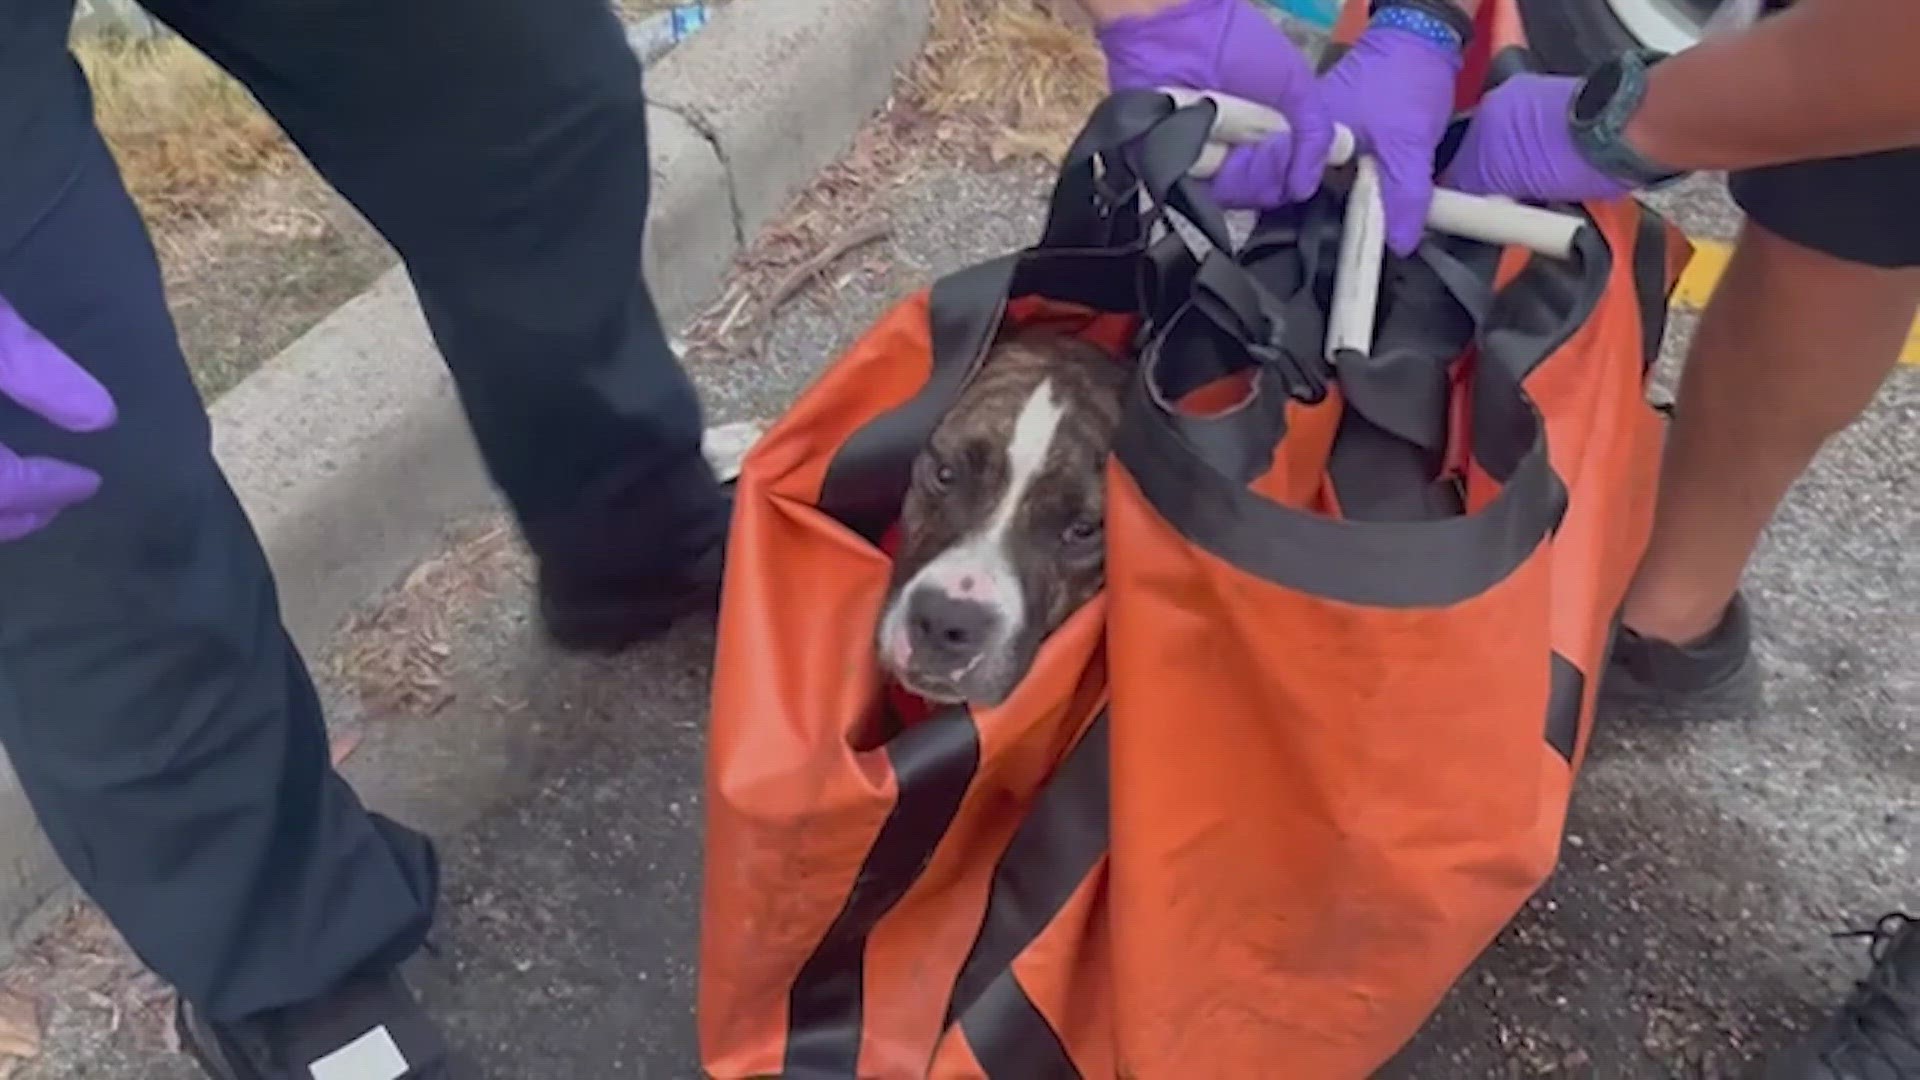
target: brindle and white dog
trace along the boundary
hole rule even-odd
[[[975,378],[935,429],[916,462],[902,512],[902,537],[877,638],[881,669],[907,689],[934,703],[990,706],[1002,703],[1025,676],[1042,641],[1101,588],[1104,578],[1105,463],[1118,421],[1128,371],[1096,346],[1068,334],[1042,327],[1008,330],[994,343]]]

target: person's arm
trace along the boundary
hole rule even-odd
[[[1728,38],[1705,41],[1652,67],[1644,101],[1624,130],[1626,142],[1649,159],[1682,171],[1736,170],[1920,145],[1920,5],[1913,0],[1801,0],[1792,7]]]

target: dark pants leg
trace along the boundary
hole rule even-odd
[[[100,495],[41,533],[0,547],[0,733],[26,792],[64,863],[146,962],[214,1016],[232,1017],[316,996],[361,966],[391,965],[416,948],[430,922],[437,875],[427,841],[365,811],[329,763],[325,728],[307,673],[281,626],[273,584],[255,536],[210,455],[208,424],[178,349],[151,248],[105,148],[86,131],[70,179],[0,255],[0,295],[105,384],[120,405],[119,425],[101,435],[65,436],[0,401],[0,440],[24,453],[51,453],[89,465],[104,476]]]
[[[642,578],[674,569],[713,545],[725,529],[725,502],[700,452],[702,415],[694,389],[676,362],[640,274],[650,175],[640,69],[606,0],[154,0],[148,6],[248,85],[332,182],[403,254],[431,328],[457,381],[486,462],[539,554],[555,561],[604,563],[611,575]]]
[[[102,495],[29,540],[0,548],[0,733],[61,857],[144,958],[213,1017],[234,1017],[316,996],[359,967],[392,963],[416,947],[431,918],[433,858],[424,840],[366,812],[327,764],[323,725],[305,672],[282,631],[267,566],[208,449],[206,420],[186,378],[146,239],[98,143],[88,131],[62,144],[78,166],[49,192],[0,191],[0,294],[110,387],[121,407],[121,425],[107,434],[73,438],[0,405],[0,439],[24,453],[54,453],[103,473]],[[701,417],[638,277],[648,175],[638,71],[600,0],[192,0],[157,0],[149,6],[248,82],[325,173],[401,250],[456,378],[489,466],[543,557],[602,558],[629,577],[663,570],[708,545],[724,530],[724,503],[698,452]],[[34,111],[23,123],[0,102],[0,132],[33,131],[42,149],[51,113],[84,126],[85,109],[49,110],[43,85],[12,99]],[[65,82],[52,96],[82,93],[71,63],[41,65]],[[17,0],[30,15],[67,0]]]

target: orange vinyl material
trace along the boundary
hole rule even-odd
[[[1273,338],[1243,348],[1258,363],[1221,366],[1218,334],[1279,333],[1255,315],[1293,280],[1266,263],[1263,299],[1164,256],[1135,310],[1119,310],[1140,265],[1116,248],[1008,258],[1066,259],[1046,290],[982,264],[901,301],[831,365],[748,456],[739,484],[714,673],[698,1023],[702,1069],[717,1080],[1026,1080],[1185,1080],[1195,1076],[1363,1080],[1391,1058],[1553,868],[1614,616],[1649,530],[1661,430],[1643,387],[1687,247],[1679,234],[1631,199],[1581,208],[1594,225],[1573,262],[1482,249],[1486,301],[1469,346],[1436,356],[1430,414],[1447,418],[1433,456],[1460,502],[1446,517],[1365,518],[1371,473],[1340,472],[1350,420],[1376,406],[1357,367],[1339,385],[1282,399]],[[890,572],[890,531],[902,466],[985,348],[981,330],[1000,321],[1061,320],[1116,355],[1145,344],[1108,475],[1108,587],[1054,635],[1013,697],[992,711],[930,708],[880,683],[872,639]]]
[[[812,985],[818,997],[858,999],[857,1077],[923,1077],[944,1031],[949,995],[980,929],[996,864],[1028,805],[1105,703],[1104,597],[1096,597],[1047,641],[1030,675],[1002,707],[975,715],[939,710],[909,729],[941,739],[977,742],[957,806],[919,809],[899,821],[940,817],[939,831],[916,837],[925,859],[885,915],[842,950],[822,949],[902,796],[890,750],[872,639],[889,573],[888,554],[816,509],[830,461],[859,428],[918,393],[929,374],[927,293],[899,304],[851,348],[750,452],[739,481],[717,653],[708,768],[709,797],[699,1024],[706,1069],[721,1079],[784,1075],[789,1066],[792,997]],[[1114,352],[1125,343],[1134,321],[1028,299],[1009,306],[1010,320],[1063,324]],[[1058,985],[1086,960],[1081,935],[1057,925],[1035,949],[1060,954],[1054,971],[1039,959],[1041,982]],[[1056,1005],[1066,1021],[1091,995]],[[807,969],[822,954],[837,970]]]
[[[1528,377],[1525,388],[1544,416],[1551,464],[1571,494],[1557,532],[1493,586],[1446,605],[1378,606],[1342,601],[1264,580],[1199,547],[1154,510],[1124,465],[1109,466],[1109,639],[1113,679],[1111,849],[1115,1030],[1129,1075],[1174,1078],[1196,1060],[1217,1076],[1275,1075],[1330,1080],[1366,1077],[1389,1059],[1552,869],[1612,620],[1647,536],[1657,473],[1659,422],[1643,396],[1641,330],[1633,262],[1639,212],[1625,204],[1592,208],[1617,257],[1599,306]],[[1555,751],[1545,734],[1556,709],[1575,709],[1574,757]],[[1373,525],[1355,524],[1350,549],[1364,559]],[[1498,488],[1482,470],[1473,486]]]

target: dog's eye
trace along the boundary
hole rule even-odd
[[[1102,525],[1098,520],[1088,519],[1084,519],[1073,522],[1064,532],[1064,539],[1070,543],[1086,543],[1098,537],[1102,531]]]
[[[942,491],[956,479],[955,469],[944,460],[928,452],[922,456],[916,464],[915,474],[919,484],[931,491]]]

